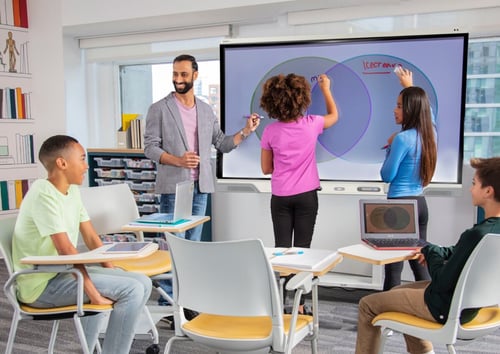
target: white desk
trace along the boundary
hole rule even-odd
[[[64,265],[87,264],[107,262],[138,259],[146,257],[154,253],[158,249],[158,245],[154,243],[150,243],[149,245],[140,251],[133,253],[106,253],[104,252],[114,244],[106,244],[93,250],[72,255],[40,256],[30,256],[22,258],[20,262],[24,264],[31,264],[35,266],[57,266]]]
[[[270,261],[272,268],[282,276],[303,272],[310,272],[313,274],[312,291],[312,301],[313,319],[315,328],[319,328],[319,319],[318,312],[319,302],[318,293],[319,277],[327,273],[342,261],[343,257],[339,252],[335,251],[319,249],[299,248],[265,248],[266,255]],[[283,288],[284,278],[280,278],[280,293],[282,304],[284,299]],[[285,251],[283,255],[274,256],[276,251],[281,252]],[[287,249],[295,254],[286,254]],[[304,252],[300,254],[295,253],[298,251]]]
[[[383,265],[411,259],[415,259],[412,250],[377,250],[364,244],[356,244],[338,249],[339,254],[345,257],[359,261],[372,264],[372,272],[371,277],[358,276],[349,274],[331,273],[323,275],[320,280],[320,285],[345,287],[350,288],[370,289],[381,290],[383,287],[384,272]]]
[[[122,231],[132,231],[154,232],[165,233],[163,232],[175,233],[184,232],[188,230],[204,223],[210,220],[210,216],[199,216],[193,215],[185,222],[171,225],[169,224],[150,224],[146,223],[132,222],[122,227]]]

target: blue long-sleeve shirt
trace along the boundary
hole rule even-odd
[[[421,195],[423,191],[422,181],[419,174],[421,154],[421,144],[416,129],[411,129],[402,131],[395,136],[390,147],[387,150],[386,157],[380,171],[380,174],[383,181],[390,184],[388,194],[389,198]]]

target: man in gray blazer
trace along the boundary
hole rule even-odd
[[[207,199],[207,194],[215,191],[215,183],[211,163],[211,146],[214,145],[217,150],[223,153],[229,152],[235,148],[259,126],[259,117],[255,114],[250,116],[242,130],[231,136],[225,135],[220,128],[218,121],[211,107],[194,95],[193,85],[198,76],[198,65],[194,57],[190,55],[180,55],[173,60],[173,84],[176,90],[150,106],[147,114],[145,136],[145,155],[157,163],[156,193],[161,193],[160,212],[173,212],[173,205],[176,183],[187,180],[196,180],[193,204],[193,215],[205,215]],[[185,238],[198,241],[201,239],[201,226],[186,232]]]
[[[165,213],[173,212],[175,196],[175,187],[177,182],[188,180],[195,180],[195,187],[193,201],[193,215],[206,215],[207,194],[215,191],[215,183],[211,163],[211,148],[212,144],[220,152],[224,153],[229,152],[235,148],[258,127],[260,120],[258,114],[252,114],[246,121],[246,125],[238,132],[232,136],[226,135],[221,130],[217,119],[211,107],[194,95],[193,85],[198,76],[198,65],[195,58],[190,55],[180,55],[173,60],[173,83],[175,90],[164,98],[150,106],[146,117],[145,144],[145,155],[157,163],[156,192],[161,194],[160,211]],[[187,239],[198,241],[201,239],[202,225],[187,231],[185,235],[178,235]]]

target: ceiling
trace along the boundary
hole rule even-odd
[[[225,0],[220,0],[208,10],[199,10],[206,5],[194,6],[181,6],[177,9],[162,13],[155,13],[152,8],[146,16],[143,7],[140,15],[132,18],[107,20],[102,14],[90,23],[82,23],[63,26],[64,34],[80,38],[84,37],[105,36],[131,33],[192,28],[225,24],[237,25],[271,23],[277,22],[279,18],[285,16],[289,24],[296,25],[326,22],[345,21],[362,18],[373,17],[397,16],[410,14],[457,11],[479,8],[500,7],[500,1],[496,0],[386,0],[298,0],[294,1],[276,0],[263,4],[247,5],[253,1],[235,1],[224,5]],[[78,16],[75,9],[67,7],[65,11],[74,11],[73,15]],[[79,6],[89,6],[90,2],[83,3],[79,2]],[[102,12],[102,1],[99,6]],[[242,7],[237,3],[245,3]],[[217,9],[217,3],[222,3]],[[194,1],[184,0],[189,3]]]

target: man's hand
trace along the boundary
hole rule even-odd
[[[184,153],[184,155],[180,158],[181,164],[180,168],[181,167],[192,169],[197,168],[199,164],[200,160],[199,156],[196,152],[188,151]]]
[[[244,126],[243,130],[246,135],[248,135],[255,131],[259,125],[260,123],[260,116],[256,113],[252,113],[248,119],[247,119],[245,127]]]

